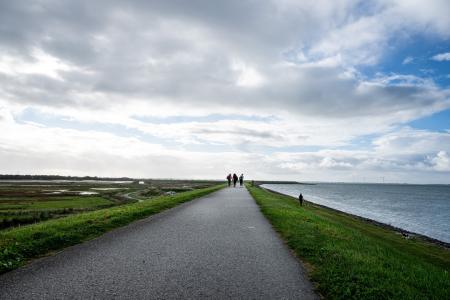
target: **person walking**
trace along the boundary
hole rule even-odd
[[[241,187],[243,186],[244,179],[244,175],[242,173],[239,178],[239,182]]]
[[[231,181],[232,177],[231,173],[229,174],[228,175],[226,178],[228,182],[228,186],[230,187],[231,185]]]
[[[233,186],[236,187],[236,184],[238,180],[238,177],[234,172],[233,177]]]
[[[303,204],[303,196],[300,192],[299,198],[300,206],[304,205]]]

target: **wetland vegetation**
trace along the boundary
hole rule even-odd
[[[63,177],[55,177],[59,179],[46,180],[39,177],[24,177],[17,180],[0,180],[0,230],[4,229],[66,216],[72,214],[96,210],[140,201],[168,193],[172,194],[210,186],[217,183],[212,181],[163,180],[144,180],[140,181],[124,178],[115,181],[111,179],[107,180],[92,179],[84,180],[68,180]]]

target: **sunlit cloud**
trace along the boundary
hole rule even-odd
[[[433,56],[432,59],[436,61],[450,61],[450,52],[446,52],[448,53],[441,53]]]

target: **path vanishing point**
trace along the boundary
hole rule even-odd
[[[317,299],[305,271],[264,217],[248,192],[245,188],[227,188],[172,209],[107,233],[96,239],[66,249],[55,255],[36,260],[23,267],[0,276],[0,299],[203,299]]]

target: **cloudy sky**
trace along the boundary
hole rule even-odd
[[[369,1],[343,0],[211,1],[207,0],[175,1],[70,1],[54,0],[18,1],[0,0],[0,173],[189,178],[222,178],[229,172],[243,172],[250,179],[341,181],[432,183],[450,183],[450,0],[389,0]]]

